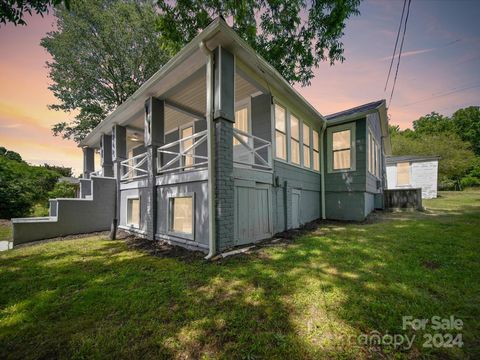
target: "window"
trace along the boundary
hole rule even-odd
[[[287,159],[286,140],[287,140],[286,135],[286,110],[282,107],[276,103],[275,108],[275,153],[277,158],[285,160]]]
[[[170,198],[170,231],[172,232],[184,234],[193,236],[193,212],[194,204],[192,195],[187,196],[174,197]]]
[[[320,169],[319,147],[319,135],[317,131],[313,130],[313,167],[315,171],[319,171]]]
[[[184,139],[190,136],[190,138],[186,140],[183,140],[181,143],[182,152],[188,149],[193,146],[193,138],[191,138],[193,134],[193,126],[189,126],[184,128],[181,130],[181,139]],[[193,149],[190,150],[186,152],[185,153],[185,157],[184,155],[183,160],[185,167],[185,169],[192,167],[192,166],[194,162],[193,153]]]
[[[410,185],[410,165],[407,161],[403,163],[397,163],[396,167],[397,171],[397,185],[402,186],[406,185]]]
[[[342,170],[351,168],[351,130],[345,130],[341,131],[335,132],[333,134],[333,142],[332,140],[333,148],[332,147],[333,154],[333,170]]]
[[[291,115],[290,119],[291,137],[291,162],[295,164],[300,165],[300,125],[299,119],[292,115]]]
[[[248,107],[244,107],[240,109],[238,109],[235,113],[235,119],[234,128],[246,133],[249,133],[248,109]],[[233,145],[240,145],[240,142],[236,139],[234,137],[233,141]],[[244,142],[248,143],[248,138],[244,136],[241,137]]]
[[[305,167],[311,167],[310,150],[310,145],[311,141],[310,136],[310,128],[307,124],[303,124],[303,163]]]
[[[140,220],[140,203],[139,198],[127,198],[127,225],[139,228]]]
[[[368,135],[368,170],[370,173],[378,178],[380,178],[380,160],[381,158],[380,153],[380,148],[378,144],[373,136],[369,130]]]

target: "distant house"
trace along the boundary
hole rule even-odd
[[[386,158],[387,184],[387,189],[420,188],[422,189],[422,198],[425,199],[437,198],[438,163],[440,158],[439,156],[391,156]]]
[[[383,194],[385,179],[385,156],[391,153],[385,100],[377,101],[325,117],[310,104],[270,65],[263,59],[222,20],[218,18],[186,46],[121,105],[103,120],[81,143],[84,155],[84,168],[80,199],[51,199],[50,217],[40,219],[18,219],[14,221],[14,240],[19,243],[66,234],[110,229],[113,218],[117,219],[119,228],[147,239],[164,241],[208,253],[212,256],[229,248],[262,240],[320,218],[361,221],[374,209],[383,207]],[[100,149],[101,169],[95,171],[94,154]]]

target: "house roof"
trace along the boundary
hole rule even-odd
[[[169,77],[174,71],[185,72],[188,67],[192,67],[192,62],[202,56],[201,44],[205,44],[208,48],[213,49],[218,46],[223,46],[233,53],[238,58],[251,66],[255,72],[258,72],[268,85],[276,89],[289,99],[301,107],[317,122],[323,123],[327,120],[301,95],[286,81],[278,71],[259,55],[221,18],[217,18],[200,33],[189,43],[185,46],[149,79],[134,92],[125,102],[120,105],[80,142],[79,146],[97,146],[102,133],[110,133],[114,124],[122,125],[128,121],[128,117],[142,109],[146,98],[150,96],[162,97],[169,89],[161,85],[163,80],[166,84],[170,81]]]
[[[333,121],[342,118],[346,117],[357,116],[358,114],[362,114],[366,112],[371,112],[377,109],[386,100],[379,100],[377,101],[376,101],[365,104],[358,106],[342,111],[328,115],[325,116],[328,122],[329,121]]]
[[[430,156],[424,155],[426,156],[403,155],[405,156],[387,156],[386,159],[386,163],[387,165],[394,164],[401,162],[418,162],[439,160],[442,158],[439,156]]]
[[[386,155],[391,155],[391,144],[388,126],[388,118],[387,113],[386,100],[382,99],[358,106],[339,112],[331,114],[326,116],[327,122],[327,126],[331,126],[359,119],[376,112],[379,114],[384,150]]]

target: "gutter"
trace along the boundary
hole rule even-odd
[[[324,121],[322,125],[321,134],[320,152],[322,168],[321,171],[321,201],[322,219],[325,220],[326,218],[325,210],[326,208],[325,203],[326,205],[325,196],[325,179],[326,163],[324,157],[324,137],[325,131],[327,127],[327,121]]]
[[[216,254],[216,234],[215,211],[215,160],[214,137],[213,115],[214,105],[213,103],[214,99],[213,93],[214,89],[214,56],[211,50],[207,48],[204,41],[200,41],[200,48],[205,54],[207,58],[206,73],[207,82],[206,93],[207,107],[206,111],[207,129],[207,144],[208,150],[207,154],[208,160],[208,202],[209,224],[209,252],[205,258],[207,260],[212,259]]]

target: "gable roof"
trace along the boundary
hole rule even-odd
[[[328,121],[332,121],[337,120],[341,118],[355,116],[358,114],[362,114],[366,112],[372,112],[382,105],[382,103],[386,100],[380,100],[376,101],[365,104],[355,107],[342,111],[328,115],[325,116],[327,120]]]
[[[395,164],[401,162],[416,162],[440,160],[442,158],[439,156],[419,156],[409,155],[405,155],[403,156],[387,156],[386,159],[386,164],[389,165]]]
[[[388,126],[388,118],[387,113],[386,100],[382,99],[365,104],[332,114],[326,116],[327,122],[327,126],[331,126],[360,119],[365,117],[370,114],[377,112],[379,114],[380,124],[382,135],[384,150],[386,155],[391,155],[391,144]]]
[[[294,102],[299,105],[316,121],[323,124],[327,120],[299,93],[289,84],[277,70],[264,59],[233,30],[228,25],[223,19],[219,17],[213,21],[190,42],[186,45],[128,98],[103,120],[80,142],[79,146],[93,146],[98,144],[101,133],[110,133],[114,124],[121,125],[127,121],[128,114],[132,112],[131,108],[143,109],[145,99],[150,96],[161,97],[164,93],[158,89],[158,84],[172,72],[179,69],[182,64],[200,52],[202,43],[211,49],[220,45],[226,48],[246,63],[251,65],[253,70],[259,73],[268,85],[277,89]]]

